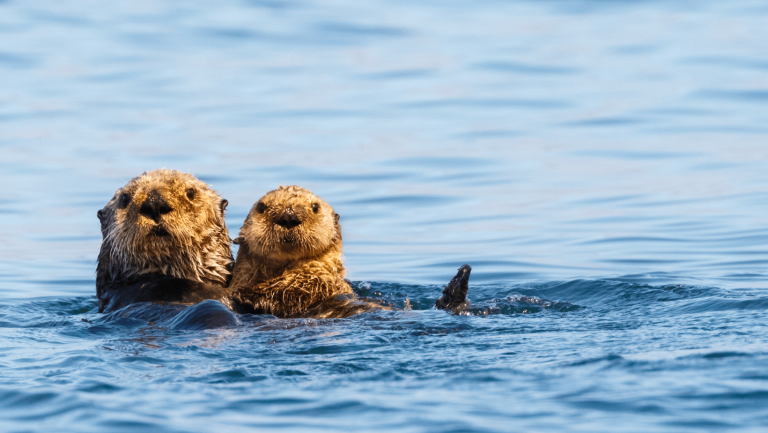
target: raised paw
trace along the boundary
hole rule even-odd
[[[456,313],[469,308],[469,301],[467,300],[468,284],[471,268],[467,263],[459,268],[457,273],[445,288],[441,297],[437,299],[435,305],[437,309],[450,310]]]

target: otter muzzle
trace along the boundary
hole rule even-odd
[[[162,215],[169,213],[173,210],[157,190],[150,191],[150,193],[142,204],[139,211],[140,214],[152,220],[157,223],[159,223]]]
[[[281,226],[289,230],[301,224],[301,220],[296,216],[296,214],[291,211],[287,211],[282,214],[282,216],[274,223]]]

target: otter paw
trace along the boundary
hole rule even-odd
[[[437,309],[450,310],[455,313],[461,312],[469,307],[469,300],[466,298],[468,290],[468,284],[471,268],[467,263],[459,268],[457,273],[445,288],[441,297],[437,299],[435,305]]]

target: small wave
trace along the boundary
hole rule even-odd
[[[415,336],[424,336],[428,335],[432,336],[437,335],[447,335],[471,330],[474,328],[467,324],[456,324],[452,326],[427,326],[420,324],[413,326],[415,329],[410,332],[410,335]]]
[[[48,313],[59,316],[64,316],[76,314],[82,314],[91,311],[96,305],[96,301],[94,296],[80,296],[76,297],[68,297],[44,298],[5,308],[0,311],[12,311],[19,315],[38,314],[44,314]]]
[[[120,309],[103,315],[95,322],[104,324],[122,322],[129,323],[136,320],[148,323],[157,323],[164,322],[176,316],[184,310],[186,306],[179,304],[165,304],[146,302],[142,302],[129,305]]]
[[[16,305],[0,306],[0,328],[53,328],[67,326],[76,321],[72,316],[84,315],[94,310],[96,305],[94,297],[85,297],[81,297],[41,299]]]
[[[716,287],[684,285],[662,285],[658,286],[611,280],[573,280],[564,282],[530,283],[514,286],[514,290],[525,296],[534,296],[549,299],[558,299],[567,300],[571,303],[593,307],[605,307],[613,309],[631,309],[639,307],[646,307],[674,301],[711,297],[729,297],[729,292]]]
[[[732,310],[768,310],[768,297],[748,299],[731,299],[719,297],[709,297],[692,301],[679,306],[678,312],[684,313],[721,312]]]
[[[181,329],[192,330],[209,329],[225,327],[235,327],[240,323],[236,315],[220,302],[213,300],[207,300],[197,304],[186,308],[167,322],[167,325],[172,329],[178,330]]]
[[[531,296],[525,296],[518,294],[511,294],[505,298],[482,302],[473,304],[470,311],[472,315],[483,316],[498,314],[510,315],[517,314],[527,314],[540,313],[545,311],[564,312],[576,311],[582,308],[581,306],[567,302],[563,302],[551,301]]]
[[[639,353],[624,354],[623,358],[632,361],[651,362],[655,362],[686,359],[722,360],[728,360],[732,358],[749,358],[768,354],[768,347],[764,344],[755,344],[736,346],[730,344],[719,347],[710,347],[694,349],[657,350]]]
[[[266,379],[267,377],[263,375],[250,375],[245,369],[239,368],[200,376],[189,380],[192,382],[198,382],[212,384],[258,382]]]
[[[620,361],[625,359],[622,356],[613,354],[608,355],[594,358],[589,358],[571,362],[567,365],[573,367],[584,366],[602,363],[606,362],[609,363]]]
[[[95,321],[99,325],[111,325],[132,327],[146,325],[152,325],[171,330],[199,330],[221,328],[232,328],[237,326],[241,323],[239,317],[220,302],[215,300],[207,300],[191,306],[176,304],[165,304],[148,302],[132,304],[116,311],[105,314]],[[246,322],[254,322],[247,319]],[[100,329],[98,326],[93,329]]]
[[[36,391],[32,392],[0,389],[0,406],[6,408],[1,419],[7,420],[3,423],[4,431],[14,431],[4,429],[10,428],[14,421],[23,423],[34,422],[39,423],[47,419],[78,411],[86,410],[90,405],[78,399],[74,401],[55,391]],[[16,431],[30,431],[25,428]]]

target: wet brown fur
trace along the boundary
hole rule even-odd
[[[105,207],[98,212],[103,238],[97,264],[97,295],[99,299],[99,311],[118,308],[131,302],[159,300],[192,303],[211,298],[220,298],[226,294],[226,288],[231,277],[233,261],[229,236],[224,220],[224,212],[227,202],[208,186],[191,175],[173,170],[159,169],[131,179],[125,186],[119,189]],[[152,200],[165,206],[162,215],[148,216],[141,207]]]
[[[344,317],[379,307],[357,299],[345,278],[345,269],[342,262],[342,237],[338,214],[323,200],[309,191],[297,186],[282,187],[269,192],[252,207],[236,241],[240,246],[230,286],[232,303],[235,310],[241,313],[272,314],[279,317]]]

